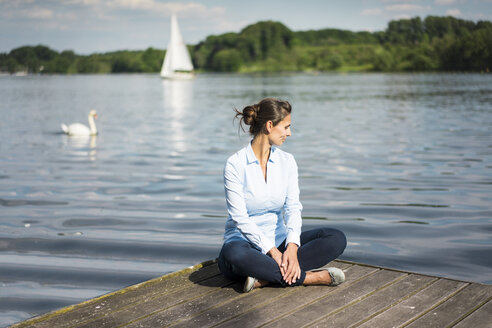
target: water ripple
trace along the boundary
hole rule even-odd
[[[35,206],[44,206],[63,205],[67,205],[70,203],[66,202],[45,201],[43,200],[33,200],[11,199],[0,199],[0,206],[14,207],[19,206],[24,206],[28,205]]]
[[[26,79],[0,78],[0,114],[3,118],[0,134],[0,281],[5,291],[0,294],[0,326],[185,267],[218,256],[226,215],[222,175],[225,160],[249,141],[249,136],[237,133],[237,125],[232,124],[233,110],[266,96],[286,97],[293,106],[292,137],[281,147],[295,156],[299,170],[304,229],[329,225],[345,231],[349,244],[342,258],[371,264],[492,284],[490,255],[492,226],[492,151],[492,114],[491,107],[492,81],[487,74],[302,74],[254,76],[227,74],[202,74],[189,84],[163,83],[157,75],[33,76]],[[71,138],[60,133],[59,122],[81,122],[95,103],[101,115],[97,122],[99,135],[92,138]]]

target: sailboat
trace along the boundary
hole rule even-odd
[[[191,61],[190,55],[180,33],[176,16],[174,13],[171,18],[171,36],[170,38],[160,74],[162,78],[175,79],[190,79],[194,77],[193,70],[193,65]]]

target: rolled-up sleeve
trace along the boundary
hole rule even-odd
[[[290,156],[288,172],[288,180],[287,193],[284,206],[284,218],[287,231],[286,245],[289,243],[294,243],[300,246],[300,238],[302,223],[302,215],[301,217],[302,205],[299,199],[300,192],[298,182],[298,168],[295,160],[293,156]]]
[[[225,164],[224,173],[224,183],[226,202],[228,214],[239,230],[248,240],[259,247],[265,255],[271,248],[275,247],[274,242],[265,237],[257,225],[249,217],[244,196],[243,185],[244,187],[244,177],[240,175],[237,167],[229,161]]]

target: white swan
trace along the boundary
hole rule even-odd
[[[97,131],[96,126],[93,118],[97,118],[97,114],[95,110],[93,109],[92,109],[89,114],[88,119],[90,129],[86,125],[79,123],[75,123],[71,124],[67,127],[66,125],[62,123],[61,126],[62,130],[67,134],[71,136],[84,136],[97,135]]]

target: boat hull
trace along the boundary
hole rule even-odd
[[[165,79],[176,80],[189,80],[195,78],[195,74],[191,72],[176,72],[169,74],[161,75],[161,78]]]

